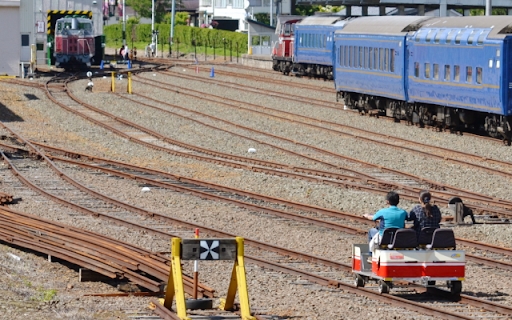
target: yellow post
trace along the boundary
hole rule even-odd
[[[111,91],[114,92],[115,92],[115,72],[112,72],[111,75]]]
[[[171,269],[169,274],[169,278],[166,292],[165,296],[164,305],[169,311],[172,307],[172,303],[174,295],[176,295],[176,308],[178,317],[182,320],[191,320],[186,313],[186,308],[184,287],[182,274],[181,261],[181,238],[172,238],[171,245]]]
[[[127,92],[130,94],[132,94],[132,87],[131,76],[131,72],[128,72],[128,81]]]
[[[234,305],[234,301],[236,293],[236,289],[238,288],[240,303],[241,316],[243,320],[257,320],[250,313],[249,297],[248,292],[244,260],[244,239],[240,237],[236,237],[237,247],[237,259],[235,262],[227,295],[225,300],[221,299],[221,304],[219,308],[223,310],[232,310]]]

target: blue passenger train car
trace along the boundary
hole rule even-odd
[[[512,116],[512,34],[512,18],[508,16],[479,16],[477,17],[463,17],[437,18],[426,21],[416,33],[409,35],[408,40],[409,61],[408,88],[409,103],[419,106],[416,111],[421,121],[428,122],[433,118],[446,124],[457,125],[467,128],[482,128],[492,136],[505,135],[511,130],[507,116]]]
[[[396,116],[406,112],[407,91],[406,84],[407,65],[406,60],[406,39],[408,32],[414,31],[419,28],[420,23],[431,18],[422,16],[380,16],[376,17],[363,17],[352,20],[342,29],[335,32],[335,53],[334,57],[335,75],[335,86],[337,93],[337,100],[342,97],[346,106],[364,111],[379,110],[386,110],[387,115]]]
[[[344,16],[326,16],[318,15],[307,17],[295,24],[295,35],[293,65],[293,72],[300,76],[323,77],[329,79],[333,79],[333,64],[334,32],[343,28],[347,21]]]

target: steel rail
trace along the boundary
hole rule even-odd
[[[211,233],[210,230],[206,230],[208,229],[201,226],[200,227],[204,230],[205,228],[207,233]],[[214,234],[215,233],[219,233],[219,231],[216,231],[212,230]],[[264,248],[268,250],[269,249],[267,245],[266,247],[264,244]],[[246,240],[247,244],[248,243],[252,242],[250,240]],[[288,251],[288,255],[289,254],[292,252]],[[248,259],[253,258],[251,257],[247,257]],[[328,280],[332,283],[333,280]],[[321,262],[317,259],[315,259],[315,260]],[[300,256],[306,256],[304,255],[300,254],[302,255]],[[171,220],[175,220],[177,219],[173,219]],[[224,232],[224,236],[226,235]],[[340,264],[338,263],[338,265],[342,265]],[[405,300],[403,301],[407,301],[409,300]],[[190,225],[189,223],[186,224]],[[402,307],[404,306],[402,305],[401,305]]]
[[[94,161],[125,168],[132,170],[136,170],[178,181],[194,184],[207,188],[228,192],[269,202],[274,202],[295,208],[301,210],[307,210],[339,218],[346,218],[367,224],[370,222],[365,218],[345,212],[327,209],[316,206],[299,203],[277,198],[254,193],[217,184],[205,182],[197,179],[189,178],[166,172],[132,165],[124,162],[116,161],[53,147],[39,143],[33,143],[44,149],[48,150],[69,156],[74,159],[89,159]],[[197,194],[199,196],[220,199],[224,202],[240,203],[241,202],[230,198],[219,196],[213,196],[204,192],[198,191],[192,188],[182,187],[153,179],[145,178],[138,176],[134,174],[112,169],[102,167],[60,157],[50,155],[48,157],[54,160],[79,166],[92,170],[98,170],[129,179],[133,179],[150,184],[185,192]],[[511,249],[488,244],[483,244],[477,241],[457,238],[457,242],[463,245],[506,255],[512,255]],[[343,231],[355,234],[364,234],[368,231],[350,227]],[[254,205],[249,205],[250,208],[258,209],[262,206]],[[266,212],[274,210],[263,207]],[[312,221],[318,220],[314,218]]]
[[[313,149],[319,152],[323,153],[387,172],[394,174],[403,176],[421,183],[427,184],[437,191],[438,195],[433,196],[434,201],[447,202],[453,195],[448,192],[456,192],[470,201],[486,201],[485,205],[466,205],[478,212],[490,212],[488,206],[492,205],[508,209],[512,209],[512,201],[501,199],[496,200],[494,197],[478,194],[465,190],[445,185],[414,175],[366,162],[339,154],[330,152],[320,148],[302,143],[289,139],[275,136],[253,129],[247,129],[264,134],[299,145]],[[417,195],[421,188],[406,186],[388,181],[385,181],[371,177],[360,172],[356,172],[361,177],[368,177],[362,180],[368,183],[372,183],[389,188],[393,187],[401,189],[410,193],[402,196],[411,200],[417,200]],[[338,169],[349,171],[349,169],[323,162],[317,159],[300,154],[269,144],[268,142],[260,141],[243,136],[244,138],[256,141],[279,149],[332,167]],[[209,98],[205,98],[204,95],[193,95],[186,93],[178,89],[170,89],[167,87],[155,85],[153,82],[164,83],[159,81],[152,81],[151,85],[165,90],[172,91],[210,101],[220,102]],[[276,116],[249,108],[245,108],[247,111],[261,113],[284,120],[289,121],[288,118]],[[494,210],[493,213],[497,213],[504,216],[512,217],[512,213],[507,210]],[[155,101],[162,104],[171,105],[144,95],[139,95],[144,98]],[[306,123],[300,123],[307,125],[317,127],[324,130],[333,130],[327,128]],[[366,190],[369,188],[354,186],[353,189]],[[143,105],[151,106],[142,102],[123,97]],[[413,152],[421,152],[430,157],[432,154],[421,151],[413,150]],[[224,97],[221,104],[229,105]],[[230,106],[240,109],[242,107],[238,104]],[[332,183],[339,184],[325,179],[324,183]],[[485,167],[488,170],[493,170],[501,173],[501,171]],[[245,161],[242,156],[236,161]],[[336,175],[330,172],[328,176],[333,177]],[[312,172],[315,170],[309,169],[304,169],[308,172]],[[351,134],[336,131],[338,133],[349,135]],[[136,80],[145,83],[150,83],[143,80]],[[212,116],[201,114],[201,115],[213,118]],[[235,126],[242,127],[239,125],[230,123]],[[382,193],[384,193],[388,191],[376,191]],[[180,88],[181,89],[191,91],[190,89]],[[438,157],[444,159],[444,155]],[[199,122],[195,118],[193,121]],[[443,198],[439,194],[445,195]],[[188,112],[194,112],[187,109]],[[355,173],[355,170],[350,170]],[[177,107],[175,105],[170,106]]]

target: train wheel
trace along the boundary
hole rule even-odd
[[[450,291],[452,295],[454,295],[459,296],[462,291],[462,282],[460,281],[451,281],[450,284]]]
[[[382,294],[389,293],[390,289],[390,288],[388,283],[384,281],[381,281],[380,280],[378,289],[380,294]]]
[[[354,285],[357,287],[363,287],[365,286],[365,282],[363,277],[361,275],[357,274],[355,276],[355,280]]]

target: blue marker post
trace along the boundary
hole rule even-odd
[[[213,79],[214,75],[214,67],[212,67],[211,70],[210,77],[212,77]]]

